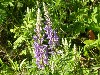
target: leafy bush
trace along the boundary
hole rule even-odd
[[[100,1],[98,0],[47,0],[1,0],[0,3],[0,54],[0,74],[3,75],[31,75],[82,75],[92,75],[90,74],[96,75],[100,73],[99,69],[100,69],[100,41],[100,25],[99,21],[100,11]],[[54,47],[54,51],[53,53],[48,55],[48,61],[49,65],[45,65],[45,69],[39,69],[36,64],[36,59],[34,56],[34,49],[33,42],[34,44],[33,36],[37,33],[33,32],[36,27],[37,17],[36,12],[37,14],[38,7],[41,11],[41,15],[42,19],[41,21],[42,29],[45,27],[44,23],[45,19],[43,6],[43,2],[45,3],[48,9],[50,19],[52,23],[52,30],[54,30],[57,32],[59,39],[59,45]],[[49,39],[44,38],[47,41],[43,41],[47,44],[47,43]],[[43,30],[42,34],[46,31],[44,30]]]

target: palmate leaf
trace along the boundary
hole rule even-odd
[[[88,40],[84,41],[84,44],[87,44],[83,47],[86,49],[90,49],[94,47],[98,47],[99,49],[100,42],[99,44],[100,40],[100,39],[96,40]]]
[[[85,40],[83,43],[86,45],[84,47],[85,51],[84,55],[87,56],[88,56],[88,54],[87,50],[92,49],[90,48],[94,47],[95,40]]]
[[[95,42],[95,40],[86,40],[85,39],[84,44],[89,45]]]
[[[14,43],[14,49],[15,49],[20,46],[21,46],[21,44],[24,40],[25,42],[25,37],[23,36],[21,36],[18,38],[17,39]]]

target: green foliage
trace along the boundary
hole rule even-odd
[[[96,75],[99,73],[100,63],[100,16],[100,1],[96,0],[0,0],[0,75],[92,75],[90,74]],[[57,29],[58,35],[60,39],[60,43],[59,47],[57,47],[54,53],[54,54],[49,56],[49,65],[44,67],[46,68],[42,70],[37,68],[36,61],[35,63],[36,59],[34,57],[33,39],[34,31],[36,23],[36,16],[37,8],[38,6],[41,10],[42,22],[44,22],[43,11],[43,7],[42,2],[45,2],[48,8],[49,13],[52,23],[53,29]],[[95,37],[94,41],[89,39],[89,35],[88,31],[91,30],[94,32]],[[39,2],[39,6],[37,5],[37,1]]]

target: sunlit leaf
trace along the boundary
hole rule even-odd
[[[94,40],[86,40],[85,39],[84,44],[88,45],[94,43],[96,41]]]

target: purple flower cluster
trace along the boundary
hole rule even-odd
[[[47,9],[45,5],[45,3],[43,3],[44,9],[44,16],[46,20],[45,24],[45,28],[43,29],[47,32],[45,32],[47,36],[48,41],[49,39],[48,43],[52,51],[53,46],[60,44],[59,43],[59,39],[56,33],[57,32],[53,30],[51,26],[52,26],[52,22],[50,20],[49,15]]]
[[[34,41],[34,48],[35,52],[34,50],[36,61],[36,65],[37,63],[38,68],[43,69],[45,65],[48,65],[48,50],[51,50],[55,48],[52,48],[56,45],[58,45],[59,38],[58,37],[56,33],[57,32],[53,30],[51,26],[52,26],[52,24],[49,17],[48,12],[46,8],[45,3],[43,3],[44,8],[44,12],[45,18],[46,19],[45,26],[44,30],[47,37],[44,38],[42,34],[41,35],[42,30],[41,25],[41,21],[40,10],[38,7],[37,17],[36,30],[35,28],[36,35],[33,37]],[[45,41],[48,41],[48,45],[47,43],[45,44],[43,43],[44,39],[49,39]]]
[[[36,28],[35,33],[36,31],[36,36],[33,37],[34,41],[34,46],[35,52],[34,50],[35,53],[36,63],[38,67],[38,68],[43,69],[46,63],[47,64],[48,64],[48,60],[47,49],[47,45],[44,45],[43,42],[44,39],[42,38],[41,31],[42,31],[41,26],[41,20],[40,16],[41,18],[40,14],[40,10],[38,7],[37,19]]]
[[[47,51],[47,45],[41,45],[36,42],[34,42],[35,52],[36,63],[38,66],[38,68],[43,69],[45,64],[48,64],[48,57],[46,49]]]
[[[51,27],[51,25],[50,27],[47,23],[44,29],[46,32],[45,32],[47,36],[47,39],[49,39],[48,43],[50,47],[55,46],[53,45],[58,45],[59,38],[58,37],[55,30],[54,32]]]

